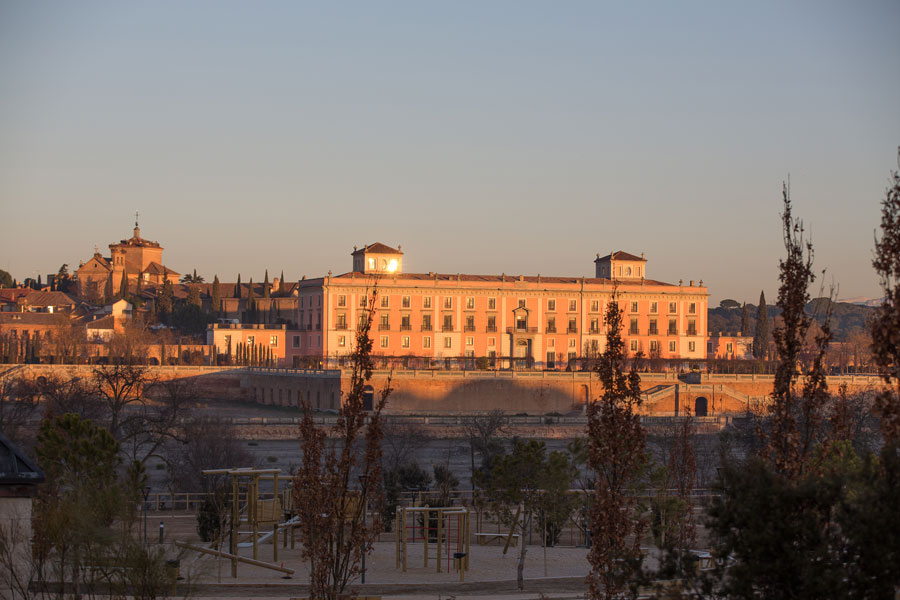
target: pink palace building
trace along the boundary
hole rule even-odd
[[[624,316],[624,337],[628,353],[668,359],[706,359],[708,293],[702,282],[669,284],[647,278],[647,259],[620,251],[595,257],[595,278],[569,277],[404,273],[402,251],[377,243],[353,250],[353,270],[340,275],[300,280],[298,291],[298,332],[290,332],[291,353],[298,357],[338,359],[351,353],[357,324],[364,318],[373,289],[378,291],[371,334],[375,354],[390,357],[420,357],[430,364],[449,358],[487,359],[493,368],[500,358],[512,358],[514,364],[547,369],[565,369],[573,359],[593,356],[605,349],[604,313],[615,292]]]

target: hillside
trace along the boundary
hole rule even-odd
[[[824,321],[827,310],[830,304],[832,310],[831,321],[835,341],[846,341],[855,334],[868,330],[868,324],[874,315],[877,307],[840,302],[833,302],[826,298],[817,298],[808,303],[806,309],[808,313],[820,322]],[[710,335],[715,335],[719,332],[733,334],[740,331],[742,308],[733,306],[734,301],[725,300],[718,307],[709,309],[708,314],[708,330]],[[757,305],[748,304],[750,315],[750,331],[741,333],[752,336],[755,329],[756,323]],[[775,306],[768,306],[768,315],[771,320],[781,312]]]

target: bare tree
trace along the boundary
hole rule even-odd
[[[832,335],[826,319],[812,345],[810,365],[802,390],[796,389],[799,369],[812,320],[805,310],[810,297],[808,290],[815,277],[812,269],[813,251],[811,242],[804,237],[804,228],[802,222],[793,218],[789,190],[786,183],[783,187],[783,205],[782,220],[784,244],[788,255],[780,261],[780,285],[777,306],[781,309],[780,320],[773,333],[778,356],[772,399],[769,409],[772,430],[767,439],[769,457],[777,471],[789,477],[797,477],[803,473],[822,434],[821,428],[825,417],[824,409],[829,399],[824,362],[824,355]]]
[[[381,391],[378,401],[368,415],[364,408],[364,395],[373,370],[372,341],[369,335],[374,312],[371,308],[357,330],[356,345],[352,354],[350,386],[329,435],[339,444],[328,444],[329,434],[315,425],[311,404],[304,402],[300,433],[303,456],[293,481],[293,502],[301,519],[299,530],[304,557],[310,560],[310,595],[314,598],[336,600],[344,594],[350,582],[360,574],[363,557],[370,552],[381,525],[377,491],[381,480],[382,440],[381,413],[391,392],[390,380]],[[370,307],[374,307],[378,291],[372,291]],[[367,508],[375,508],[371,519],[366,521]],[[350,478],[358,473],[358,485]]]
[[[231,424],[211,419],[190,419],[182,425],[179,440],[170,443],[167,455],[171,488],[178,491],[191,491],[212,492],[217,488],[217,482],[214,477],[201,475],[203,470],[249,466],[253,464],[253,458],[236,437],[235,429]]]
[[[14,443],[22,447],[31,447],[37,424],[35,420],[38,415],[39,400],[40,396],[35,382],[24,378],[4,375],[0,377],[0,431]]]
[[[588,558],[591,568],[588,580],[591,598],[618,598],[624,595],[636,597],[642,562],[640,540],[645,524],[639,513],[636,489],[647,470],[646,443],[638,412],[641,402],[640,379],[633,360],[630,372],[624,373],[625,349],[621,334],[623,319],[615,295],[607,308],[607,346],[599,361],[597,372],[603,385],[603,392],[599,399],[587,405],[588,416],[589,464],[598,474],[590,516],[592,544]]]
[[[471,464],[471,477],[473,490],[477,487],[477,474],[480,470],[486,473],[490,471],[493,458],[503,452],[503,446],[498,438],[502,434],[507,422],[504,411],[497,409],[481,415],[467,417],[462,421],[464,430],[469,441]],[[476,467],[475,458],[477,453],[480,458],[480,465]]]
[[[417,455],[427,443],[428,438],[423,428],[415,424],[396,420],[389,417],[384,419],[383,426],[384,437],[383,444],[383,467],[385,472],[398,470],[402,466],[414,461]]]

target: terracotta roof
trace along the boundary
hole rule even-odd
[[[645,258],[638,256],[622,251],[615,251],[610,254],[602,257],[599,257],[594,261],[599,260],[611,260],[609,259],[617,260],[640,261],[647,262]]]
[[[112,268],[109,260],[98,253],[95,253],[90,260],[79,267],[76,272],[80,271],[86,267],[93,262],[100,267],[108,271],[112,271]]]
[[[179,275],[181,274],[160,264],[154,261],[150,263],[144,271],[146,273],[162,275],[166,274],[173,275]]]
[[[65,293],[57,291],[40,292],[36,292],[29,294],[24,298],[25,304],[32,306],[73,306],[78,303],[74,298]]]
[[[34,290],[26,287],[27,288],[0,288],[0,300],[15,303],[18,298],[27,296],[34,293],[38,293]]]
[[[385,278],[393,278],[399,280],[425,281],[429,280],[444,281],[479,282],[492,282],[499,283],[520,281],[520,276],[515,275],[498,275],[446,274],[426,274],[404,273],[399,275],[381,276]],[[617,283],[623,285],[621,280],[617,281],[607,278],[536,276],[522,276],[522,281],[530,283],[553,284],[579,284],[583,280],[585,284],[597,285],[606,284],[612,285]],[[373,276],[358,272],[334,276],[333,279],[348,280],[354,278],[362,281]],[[646,279],[642,281],[645,285],[672,286],[674,284]],[[320,278],[307,280],[300,283],[312,283],[320,285],[322,280]]]
[[[404,254],[399,250],[388,246],[377,241],[375,244],[367,245],[350,253],[354,256],[360,253],[367,252],[382,254]]]
[[[108,315],[108,316],[88,322],[86,326],[88,330],[89,329],[94,329],[98,330],[105,329],[114,329],[115,319],[113,315]]]
[[[29,325],[58,326],[61,321],[58,313],[22,312],[0,312],[0,325]]]

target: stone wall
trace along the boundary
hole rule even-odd
[[[399,371],[374,371],[370,389],[376,398],[389,379],[394,390],[387,406],[388,413],[433,413],[482,412],[498,409],[514,414],[519,413],[537,414],[581,412],[587,401],[598,397],[602,390],[598,377],[590,372],[498,371]],[[234,367],[162,367],[149,367],[150,374],[158,379],[187,378],[194,382],[201,397],[215,399],[245,399],[264,404],[298,406],[305,399],[317,410],[336,410],[349,385],[350,371],[277,369]],[[742,414],[749,408],[764,405],[775,380],[772,375],[720,375],[690,374],[681,378],[675,373],[643,373],[640,378],[646,396],[642,414],[664,416],[683,414],[687,407],[693,413],[699,400],[706,403],[708,416]],[[7,372],[34,376],[89,377],[92,367],[68,365],[0,365],[0,377]],[[872,376],[828,377],[829,388],[834,392],[845,383],[850,393],[882,387],[882,379]]]
[[[242,367],[171,366],[147,366],[149,377],[160,382],[175,379],[187,379],[195,385],[195,390],[200,397],[213,399],[217,398],[233,400],[246,399],[248,395],[247,391],[242,385],[242,377],[247,369]],[[57,365],[30,364],[26,365],[0,365],[0,378],[6,376],[34,378],[45,377],[72,378],[76,377],[88,379],[95,367],[90,365]]]

